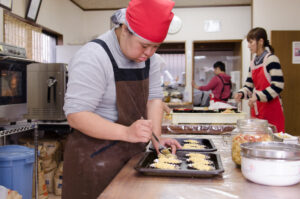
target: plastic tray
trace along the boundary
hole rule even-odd
[[[182,163],[180,165],[180,169],[174,170],[170,170],[158,169],[150,167],[150,166],[157,157],[157,154],[154,152],[146,152],[145,154],[137,164],[135,167],[136,170],[141,173],[145,175],[159,176],[190,177],[196,177],[207,178],[211,177],[220,176],[224,171],[224,169],[222,165],[221,158],[219,154],[211,153],[201,153],[207,155],[212,162],[213,169],[209,171],[206,171],[196,170],[188,167],[188,163],[186,161],[185,153],[186,154],[191,152],[181,151],[177,151],[176,155],[177,155],[178,159],[182,160]]]
[[[206,147],[203,149],[177,149],[177,151],[182,151],[199,152],[212,152],[217,150],[217,149],[214,144],[212,140],[211,139],[199,138],[201,139],[187,138],[176,138],[176,139],[181,145],[182,146],[183,146],[185,142],[183,141],[186,140],[194,140],[199,141],[197,142],[201,145],[203,145]],[[151,144],[149,148],[150,150],[154,150],[154,148],[152,144]]]

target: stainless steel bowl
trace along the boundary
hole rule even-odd
[[[244,177],[256,183],[267,185],[276,186],[287,186],[295,184],[300,182],[300,145],[294,144],[283,143],[275,142],[253,142],[251,143],[245,143],[241,144],[241,154],[242,158],[241,167]]]
[[[241,149],[242,155],[243,155],[247,157],[251,157],[269,159],[293,160],[300,160],[300,145],[296,144],[292,144],[276,142],[256,142],[254,143],[245,143],[241,144]]]

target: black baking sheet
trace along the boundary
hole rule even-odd
[[[150,166],[157,157],[157,156],[156,152],[150,151],[152,152],[146,152],[145,154],[140,160],[135,167],[136,170],[141,173],[145,175],[158,176],[190,177],[194,177],[207,178],[211,177],[220,176],[224,171],[224,169],[222,165],[221,158],[219,154],[198,152],[196,153],[201,153],[208,156],[210,161],[212,161],[212,165],[213,169],[208,171],[195,170],[195,169],[188,167],[188,162],[186,161],[187,157],[184,155],[191,152],[181,151],[177,151],[176,155],[178,159],[182,160],[182,163],[178,166],[180,166],[180,168],[176,170],[167,170],[154,168],[150,167]]]
[[[194,138],[175,138],[181,145],[182,147],[185,143],[184,140],[194,140],[199,141],[197,142],[201,145],[203,145],[206,147],[202,149],[177,149],[177,151],[190,151],[207,152],[212,152],[217,150],[217,149],[214,144],[212,140],[211,139],[201,138],[196,139]],[[154,148],[152,144],[152,142],[149,148],[150,150],[154,150]]]

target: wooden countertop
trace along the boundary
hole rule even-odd
[[[242,174],[240,169],[235,166],[231,159],[231,155],[228,142],[230,137],[218,135],[213,136],[205,135],[186,135],[183,137],[198,138],[203,137],[212,139],[218,149],[218,152],[221,156],[223,166],[225,170],[222,176],[213,178],[200,178],[164,177],[146,176],[139,173],[133,168],[144,154],[139,154],[131,159],[124,167],[104,191],[98,198],[99,199],[150,199],[193,199],[197,198],[224,199],[235,199],[239,198],[244,199],[264,199],[268,198],[277,199],[294,199],[299,198],[300,192],[300,183],[292,186],[284,187],[278,187],[266,186],[253,183],[245,179]]]

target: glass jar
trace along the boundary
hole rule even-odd
[[[248,142],[255,142],[272,141],[273,137],[272,134],[272,130],[269,126],[267,120],[255,119],[239,119],[237,122],[237,128],[232,131],[232,159],[237,165],[241,165],[241,155],[240,153],[241,149],[240,144]]]

